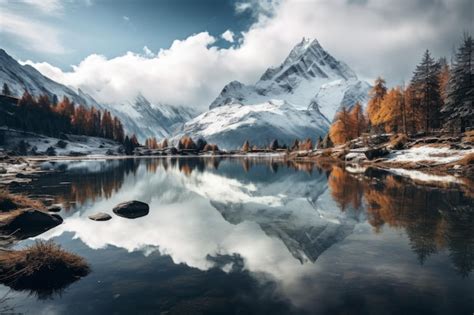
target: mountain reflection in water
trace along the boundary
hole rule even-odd
[[[14,189],[49,197],[65,205],[63,224],[41,235],[42,239],[51,239],[84,256],[91,263],[94,273],[69,287],[71,296],[86,298],[85,288],[91,289],[91,282],[106,278],[115,289],[99,290],[97,294],[114,294],[110,290],[125,291],[133,296],[145,289],[168,300],[146,308],[147,303],[136,296],[134,302],[142,312],[168,311],[173,312],[258,313],[274,312],[281,313],[376,313],[381,310],[391,313],[460,313],[473,310],[474,302],[469,294],[474,288],[471,278],[474,260],[474,220],[473,191],[466,187],[426,185],[422,186],[390,173],[369,169],[363,174],[353,175],[340,166],[290,162],[267,159],[226,159],[217,158],[186,158],[140,159],[52,162],[45,163],[43,168],[57,171],[46,174],[29,184]],[[114,216],[111,210],[118,203],[134,199],[150,204],[150,214],[134,221]],[[127,307],[106,307],[97,301],[88,312],[126,312]],[[114,218],[107,222],[92,222],[86,217],[97,212],[107,212]],[[64,298],[55,298],[52,304],[71,311],[66,293]],[[172,292],[188,287],[185,296],[162,293],[161,286]],[[218,294],[206,286],[207,281],[226,292]],[[226,278],[234,283],[233,289],[220,287]],[[161,277],[169,277],[167,285],[154,282]],[[116,263],[115,267],[103,268],[104,261]],[[193,277],[177,280],[192,271]],[[194,285],[193,289],[188,288],[190,280]],[[247,296],[242,290],[254,292]],[[109,303],[126,303],[117,300]]]

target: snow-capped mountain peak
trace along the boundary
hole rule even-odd
[[[357,102],[366,105],[369,87],[368,83],[358,80],[357,75],[344,62],[339,61],[327,52],[316,39],[303,38],[290,52],[286,59],[279,66],[268,68],[254,85],[247,85],[237,81],[233,81],[226,85],[220,94],[210,105],[210,110],[186,123],[183,129],[177,136],[185,134],[193,136],[201,136],[226,148],[240,147],[245,140],[249,140],[252,144],[263,145],[268,144],[270,140],[275,139],[288,144],[295,139],[311,138],[315,140],[326,133],[337,111],[344,107],[350,108]]]
[[[238,103],[247,105],[263,103],[271,99],[280,99],[285,100],[292,104],[298,109],[303,109],[319,107],[319,111],[329,120],[332,121],[336,112],[341,106],[350,107],[354,105],[349,100],[359,101],[364,105],[367,101],[367,96],[370,86],[365,82],[359,81],[354,71],[343,62],[338,60],[326,51],[316,39],[303,38],[291,51],[285,60],[278,66],[267,69],[258,81],[253,85],[246,85],[237,81],[233,81],[226,85],[219,96],[211,103],[210,109],[229,104]],[[351,94],[346,96],[346,92]]]

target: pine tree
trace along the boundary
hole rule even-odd
[[[367,110],[368,115],[370,123],[373,127],[377,129],[376,125],[379,125],[379,115],[381,108],[382,101],[385,96],[387,92],[386,83],[384,79],[379,76],[375,81],[374,86],[370,92],[370,99],[368,103]]]
[[[278,149],[279,148],[279,144],[277,139],[274,139],[271,143],[269,147],[269,149],[274,151]]]
[[[438,63],[432,58],[430,52],[426,50],[421,62],[415,69],[411,83],[414,93],[414,97],[417,98],[419,106],[418,110],[423,118],[424,124],[424,131],[429,133],[430,129],[439,127],[440,118],[441,100],[439,79],[440,67]]]
[[[163,140],[161,144],[161,148],[164,149],[168,148],[169,146],[168,140],[166,138],[164,139]]]
[[[248,152],[250,149],[250,145],[248,140],[246,140],[243,145],[241,151],[246,152]]]
[[[124,131],[123,126],[120,120],[116,117],[114,117],[113,122],[113,137],[115,141],[122,143],[124,140]],[[155,143],[156,147],[154,148],[157,148],[157,145],[156,140],[155,138]]]
[[[8,85],[6,84],[8,83],[4,83],[3,86],[2,90],[2,94],[7,96],[11,96],[11,91]]]
[[[463,41],[456,54],[454,63],[451,70],[446,101],[445,105],[442,111],[445,120],[450,129],[463,131],[474,126],[474,55],[473,51],[474,45],[472,37],[466,34]]]

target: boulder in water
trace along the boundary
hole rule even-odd
[[[46,212],[34,209],[26,209],[11,214],[5,221],[0,223],[0,234],[10,234],[18,239],[24,239],[38,235],[62,223],[63,219],[59,215],[46,213]]]
[[[145,203],[140,201],[133,200],[133,201],[124,202],[117,205],[113,210],[114,213],[119,216],[132,219],[144,216],[148,214],[149,212],[149,208],[148,204]]]

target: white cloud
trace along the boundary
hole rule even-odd
[[[234,41],[234,33],[232,31],[228,30],[226,30],[221,36],[223,39],[231,43],[235,42]]]
[[[386,76],[390,84],[409,79],[412,71],[425,49],[431,49],[435,56],[449,55],[465,29],[472,31],[469,9],[470,0],[439,0],[430,5],[423,0],[406,0],[395,3],[389,0],[368,1],[326,0],[309,1],[285,0],[278,3],[264,0],[251,3],[263,3],[266,12],[273,12],[269,15],[260,13],[256,21],[247,32],[243,32],[239,45],[222,50],[214,45],[216,38],[205,32],[199,33],[182,40],[175,40],[170,48],[162,50],[152,58],[131,52],[111,59],[98,55],[90,55],[69,72],[52,71],[50,66],[43,64],[33,65],[44,73],[52,73],[54,79],[66,84],[82,88],[102,102],[118,102],[126,100],[141,92],[153,102],[192,106],[205,109],[228,81],[237,80],[247,83],[254,83],[265,69],[282,61],[294,45],[304,36],[317,38],[330,53],[349,64],[361,77],[371,79],[379,75]]]
[[[6,36],[12,36],[16,38],[17,43],[24,47],[25,49],[48,53],[60,54],[65,53],[66,49],[62,44],[59,38],[61,33],[56,29],[47,25],[42,22],[36,21],[10,12],[3,8],[0,14],[0,34],[2,33]]]
[[[130,19],[128,16],[123,16],[123,18],[122,16],[123,20],[127,22],[131,20]]]
[[[34,7],[47,14],[54,14],[61,13],[63,9],[63,2],[60,0],[13,0],[16,2],[21,2]],[[9,1],[13,2],[12,0]]]
[[[146,46],[143,47],[144,55],[147,57],[153,57],[156,55]]]

